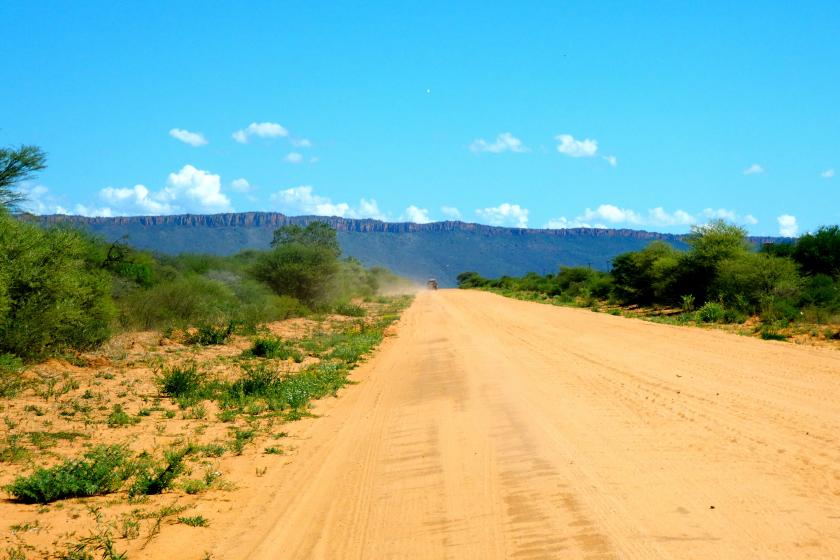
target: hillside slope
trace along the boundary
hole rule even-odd
[[[353,256],[369,266],[384,266],[401,275],[421,281],[429,277],[437,277],[443,286],[453,286],[458,273],[471,269],[485,276],[520,275],[533,270],[542,273],[556,270],[559,265],[588,265],[600,269],[607,269],[612,258],[621,253],[640,249],[656,238],[681,247],[681,236],[634,230],[577,228],[552,230],[507,228],[449,221],[426,224],[398,223],[330,217],[305,216],[291,217],[276,213],[249,212],[228,214],[95,218],[55,215],[32,218],[47,224],[68,223],[80,225],[109,240],[115,240],[127,236],[129,242],[137,247],[169,254],[192,252],[231,254],[247,248],[267,248],[276,227],[291,223],[302,225],[314,220],[326,221],[337,229],[344,255]],[[756,238],[758,243],[772,238]]]

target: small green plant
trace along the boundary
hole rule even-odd
[[[351,317],[364,317],[367,313],[365,309],[361,306],[349,303],[340,303],[334,307],[334,312],[339,315]]]
[[[269,446],[264,449],[264,453],[267,454],[281,455],[284,454],[284,453],[283,449],[277,446]]]
[[[787,341],[789,337],[788,335],[767,329],[760,330],[760,338],[764,340]]]
[[[716,323],[722,321],[724,317],[725,311],[721,304],[714,302],[707,302],[696,312],[697,320],[698,322],[709,323]]]
[[[125,412],[121,404],[114,404],[107,420],[107,425],[112,428],[117,427],[124,427],[138,423],[140,419],[129,415]]]
[[[285,360],[291,358],[297,363],[300,363],[303,359],[301,352],[291,345],[277,338],[261,337],[254,340],[251,347],[246,353],[252,356],[279,359]]]
[[[87,452],[82,459],[71,459],[51,468],[38,468],[31,475],[18,477],[15,481],[3,488],[22,503],[47,503],[66,498],[93,496],[117,491],[132,472],[127,450],[121,446],[106,446],[100,445]]]
[[[190,495],[194,495],[207,490],[207,485],[204,481],[196,479],[188,479],[183,482],[182,485],[184,492]]]
[[[22,438],[20,434],[11,434],[11,433],[6,436],[6,445],[2,448],[0,448],[0,463],[17,463],[22,462],[29,458],[30,454],[29,450],[22,446],[20,442]]]
[[[18,358],[10,354],[0,354],[0,398],[7,398],[15,396],[26,386],[22,376],[24,369],[22,361]]]
[[[164,461],[160,463],[154,461],[148,454],[144,454],[138,461],[137,474],[134,482],[129,491],[130,496],[159,494],[171,488],[175,480],[184,471],[184,458],[195,450],[189,445],[178,448],[170,449],[164,452]]]
[[[220,326],[209,324],[200,325],[197,329],[195,333],[187,337],[187,343],[202,346],[225,344],[232,334],[234,329],[234,324],[230,322],[225,326]]]
[[[240,455],[243,453],[245,446],[255,438],[256,434],[255,430],[251,429],[245,429],[233,428],[233,437],[230,445],[231,449],[236,455]]]
[[[195,516],[186,517],[184,516],[178,517],[178,522],[192,527],[209,527],[209,521],[204,517],[200,515]]]
[[[692,294],[686,294],[681,296],[681,306],[683,311],[687,313],[694,311],[695,307],[695,296]]]

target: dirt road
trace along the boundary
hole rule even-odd
[[[360,382],[323,406],[322,417],[299,424],[299,451],[288,464],[267,473],[244,501],[227,505],[230,523],[219,520],[213,545],[215,558],[327,558],[331,559],[440,558],[840,558],[840,354],[836,350],[809,348],[697,329],[666,326],[590,312],[515,301],[486,293],[443,290],[421,294],[403,317],[397,333],[355,377]]]

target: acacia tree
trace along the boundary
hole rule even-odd
[[[25,197],[17,188],[17,184],[33,177],[35,173],[46,168],[46,155],[39,147],[32,145],[23,145],[16,149],[10,148],[0,148],[0,209],[15,210],[19,208],[20,203],[24,201]]]

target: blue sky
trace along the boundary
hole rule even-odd
[[[554,2],[493,4],[484,2],[349,3],[269,2],[68,3],[7,0],[0,5],[0,32],[6,80],[0,91],[0,145],[35,143],[49,152],[49,168],[27,187],[32,211],[107,215],[268,210],[420,221],[452,218],[501,225],[540,227],[589,225],[679,232],[718,215],[746,226],[752,234],[798,234],[840,220],[840,41],[840,2]]]

